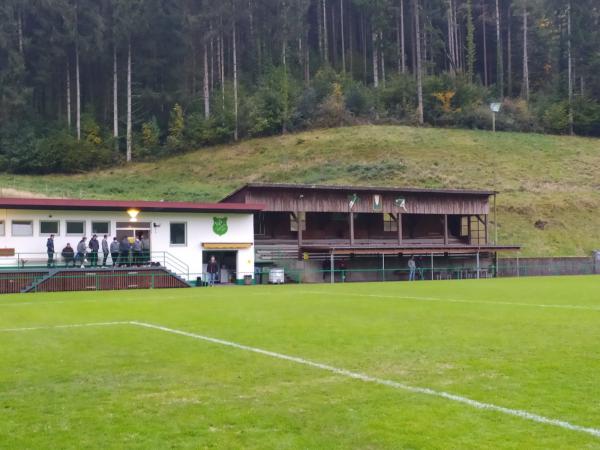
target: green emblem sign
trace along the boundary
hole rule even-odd
[[[213,217],[213,232],[219,236],[222,236],[226,234],[228,230],[227,217]]]

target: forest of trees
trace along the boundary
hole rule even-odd
[[[397,123],[474,128],[490,128],[489,101],[504,103],[497,124],[499,129],[600,136],[600,2],[596,0],[3,0],[0,4],[0,171],[39,173],[79,171],[132,160],[144,160],[212,144],[309,128],[359,123]]]

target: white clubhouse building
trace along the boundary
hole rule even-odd
[[[194,279],[205,272],[207,260],[214,254],[221,267],[221,282],[232,282],[243,280],[244,275],[254,275],[254,214],[262,209],[261,205],[226,203],[202,203],[180,202],[84,200],[72,199],[34,199],[0,198],[0,268],[15,267],[44,266],[47,260],[46,241],[53,233],[57,265],[61,264],[60,251],[69,243],[75,250],[80,239],[85,236],[88,242],[92,235],[96,234],[100,242],[106,234],[110,244],[115,236],[119,240],[142,236],[150,240],[152,260],[161,263],[182,276]],[[102,261],[102,249],[98,259]],[[108,264],[113,265],[110,257]]]

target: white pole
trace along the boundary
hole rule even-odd
[[[478,251],[476,256],[477,272],[477,279],[480,279],[480,254]]]
[[[330,283],[333,284],[334,282],[334,255],[332,251],[330,258]]]
[[[434,278],[434,256],[432,252],[431,254],[431,279],[433,282]]]
[[[493,129],[494,134],[496,131],[496,114],[494,111],[492,115]]]
[[[385,281],[385,253],[382,253],[382,280]]]
[[[516,258],[517,272],[517,276],[519,279],[520,275],[520,271],[519,260],[519,256],[518,253]]]

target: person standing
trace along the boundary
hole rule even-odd
[[[409,281],[414,281],[415,279],[416,265],[415,261],[414,256],[411,256],[408,262],[409,274]]]
[[[90,239],[89,243],[89,247],[91,251],[90,254],[90,263],[91,267],[95,267],[97,266],[98,258],[98,253],[100,245],[99,244],[97,237],[98,236],[94,234],[92,238]]]
[[[150,240],[147,234],[144,234],[141,239],[142,243],[142,248],[143,256],[142,256],[144,264],[149,264],[151,259],[150,248]]]
[[[103,239],[101,243],[101,246],[103,254],[103,259],[102,266],[104,267],[106,266],[108,257],[110,253],[109,250],[109,246],[107,238],[107,235],[104,235]]]
[[[75,264],[81,264],[81,268],[83,269],[84,267],[86,251],[87,246],[86,245],[86,237],[84,236],[79,242],[77,246],[77,253],[75,257]]]
[[[217,262],[215,256],[211,256],[209,261],[207,265],[208,283],[209,286],[214,286],[217,276],[218,270],[219,272],[219,267]]]
[[[124,266],[122,265],[128,266],[130,265],[129,260],[131,245],[127,236],[124,236],[120,243],[120,249],[119,266]]]
[[[142,259],[142,243],[140,237],[138,237],[140,236],[136,237],[134,242],[132,246],[132,255],[133,265],[137,266],[141,265]]]
[[[64,247],[61,253],[61,255],[63,258],[65,262],[65,268],[68,268],[70,264],[71,265],[75,268],[74,255],[74,251],[70,244],[71,243],[67,243],[66,247]]]
[[[110,245],[110,252],[112,261],[112,265],[114,268],[117,264],[119,259],[120,245],[118,240],[117,237],[114,237],[113,240]]]
[[[47,263],[47,267],[50,268],[54,266],[54,236],[52,233],[49,238],[47,240],[47,252],[48,258]]]

